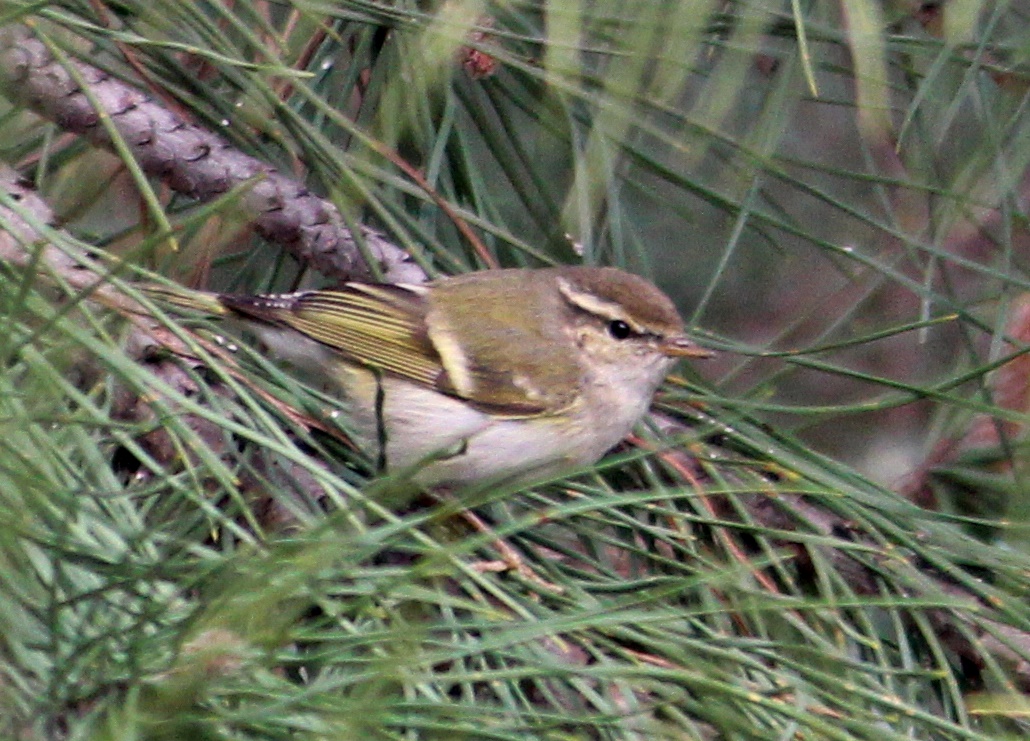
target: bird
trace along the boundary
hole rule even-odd
[[[648,409],[658,387],[679,358],[704,358],[712,354],[689,338],[673,301],[649,280],[614,267],[562,266],[547,268],[516,268],[476,271],[416,285],[346,282],[338,287],[289,293],[248,295],[205,292],[179,287],[151,286],[146,290],[154,298],[213,317],[238,320],[278,357],[325,380],[336,395],[354,443],[386,473],[402,472],[421,486],[462,486],[486,481],[536,482],[594,463],[626,437]]]

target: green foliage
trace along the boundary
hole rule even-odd
[[[728,349],[712,369],[671,382],[643,439],[577,476],[519,492],[492,486],[423,502],[401,478],[376,479],[368,461],[342,443],[330,398],[255,353],[220,354],[209,326],[160,320],[199,360],[140,350],[124,319],[60,288],[45,270],[1,270],[0,428],[0,735],[26,739],[526,739],[975,739],[1021,737],[1018,664],[1000,645],[1029,660],[1027,502],[1019,431],[1025,408],[997,403],[985,377],[1024,345],[1005,345],[1008,308],[1027,286],[1023,184],[1028,163],[1024,19],[1007,5],[960,4],[954,15],[867,2],[720,5],[702,0],[518,3],[339,3],[71,2],[2,4],[5,19],[31,21],[47,42],[166,96],[244,151],[304,176],[353,220],[378,224],[433,272],[585,259],[656,273],[711,343]],[[123,164],[19,110],[6,111],[0,144],[58,207],[63,222],[126,283],[160,274],[222,288],[263,291],[313,279],[288,257],[240,232],[234,198],[204,206],[169,197]],[[932,416],[937,440],[959,443],[974,413],[1016,425],[980,453],[940,467],[937,492],[996,493],[992,512],[927,511],[812,447],[851,452],[868,441],[847,426],[901,427],[879,450],[908,443]],[[497,539],[517,550],[529,571],[486,569],[505,555]],[[459,514],[467,506],[489,521],[493,532],[480,532]]]

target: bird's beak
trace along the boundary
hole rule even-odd
[[[706,358],[714,356],[714,352],[698,346],[684,336],[673,336],[664,338],[659,346],[660,351],[667,357],[678,358],[682,357],[697,358]]]

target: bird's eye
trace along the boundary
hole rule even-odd
[[[613,320],[608,325],[608,332],[610,336],[617,340],[623,340],[631,336],[633,332],[630,326],[625,321],[619,320]]]

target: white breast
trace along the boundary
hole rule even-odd
[[[389,473],[411,472],[413,480],[423,485],[447,484],[460,485],[486,479],[534,480],[595,461],[627,435],[647,405],[617,403],[573,410],[573,421],[548,418],[512,419],[493,417],[461,401],[392,377],[375,378],[368,370],[353,370],[346,386],[352,391],[347,409],[356,444],[374,460],[379,460],[383,452],[380,440],[384,423],[386,443],[384,461]],[[382,406],[377,411],[375,401],[378,383],[382,385]]]

